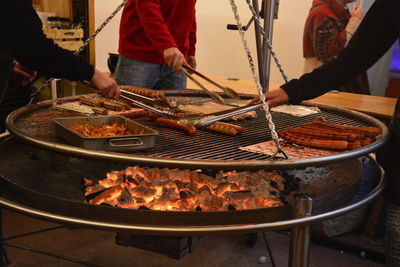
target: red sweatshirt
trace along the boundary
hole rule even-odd
[[[170,47],[177,47],[186,56],[195,56],[196,32],[195,6],[196,0],[129,0],[125,5],[121,18],[119,44],[119,53],[123,56],[142,61],[161,64],[165,64],[163,56],[163,51]]]

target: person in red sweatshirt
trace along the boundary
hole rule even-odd
[[[177,0],[173,1],[159,0],[129,0],[125,5],[121,19],[119,37],[119,54],[120,54],[115,73],[117,83],[121,85],[130,85],[147,88],[164,90],[179,89],[186,89],[186,78],[182,72],[182,64],[187,64],[194,68],[196,67],[195,51],[196,37],[196,25],[195,8],[196,0]]]

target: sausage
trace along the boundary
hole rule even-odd
[[[348,149],[348,142],[343,140],[316,139],[306,138],[294,134],[282,131],[279,131],[279,136],[284,139],[290,142],[300,145],[308,146],[313,147],[322,148],[339,150],[343,150]]]
[[[241,133],[245,130],[244,129],[243,127],[227,123],[221,122],[216,122],[211,125],[206,127],[205,128],[205,129],[221,133],[231,135],[236,135]]]
[[[144,88],[134,86],[130,86],[124,85],[126,86],[120,86],[120,89],[123,90],[137,94],[155,99],[161,100],[165,99],[165,96],[163,92],[161,91]]]
[[[105,109],[100,107],[93,107],[92,110],[94,113],[102,115],[108,115],[108,110]]]
[[[94,97],[84,95],[79,98],[80,105],[81,104],[85,104],[90,106],[99,107],[102,105],[103,101]]]
[[[125,106],[122,105],[118,103],[111,101],[106,101],[102,103],[102,106],[105,108],[115,111],[121,111],[125,110]]]
[[[156,119],[156,123],[160,125],[162,125],[177,129],[186,131],[189,135],[193,135],[196,134],[197,130],[195,126],[191,124],[185,125],[178,124],[176,120],[162,117],[160,117]]]
[[[328,133],[345,135],[347,136],[347,140],[352,141],[365,138],[365,134],[362,132],[351,132],[344,130],[337,129],[323,126],[324,125],[320,125],[313,123],[307,123],[300,126],[303,128],[312,129],[321,132]]]
[[[355,126],[343,125],[329,122],[322,118],[319,118],[319,119],[315,121],[315,123],[329,127],[345,130],[356,131],[363,132],[369,137],[374,137],[380,134],[381,134],[381,129],[374,127]]]
[[[319,131],[315,129],[305,128],[301,128],[287,127],[287,130],[289,133],[300,134],[312,137],[321,137],[325,139],[342,140],[346,140],[348,139],[348,135],[344,134],[339,133],[341,132],[327,131]]]

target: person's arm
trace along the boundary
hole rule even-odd
[[[134,0],[136,3],[136,8],[138,16],[147,35],[147,36],[151,42],[161,54],[166,49],[172,47],[177,47],[175,40],[171,34],[161,12],[161,5],[159,0],[145,0],[147,1],[139,0]]]
[[[145,1],[141,0],[135,0],[136,4],[137,13],[140,20],[149,39],[156,48],[164,57],[166,64],[172,68],[176,72],[181,72],[182,68],[182,64],[187,64],[186,60],[184,56],[180,50],[179,50],[174,38],[171,34],[161,12],[161,5],[159,0],[149,0]]]
[[[28,69],[17,62],[13,67],[10,79],[10,84],[13,85],[18,86],[22,86],[22,87],[26,86],[34,80],[38,72]]]
[[[12,1],[5,1],[1,4],[5,21],[7,21],[7,27],[4,27],[5,31],[4,36],[7,36],[6,40],[7,44],[13,55],[21,64],[30,69],[37,70],[47,77],[62,78],[73,80],[90,80],[94,73],[94,68],[82,58],[74,55],[72,52],[65,50],[55,45],[53,41],[47,38],[42,31],[42,24],[39,18],[33,8],[30,1],[24,0],[14,0]]]
[[[337,88],[346,81],[365,71],[377,61],[393,44],[399,36],[399,24],[398,19],[400,12],[400,2],[397,0],[376,0],[368,12],[346,48],[342,51],[336,59],[316,69],[312,72],[304,75],[299,79],[295,79],[281,86],[289,98],[289,103],[298,103],[304,100],[314,98],[323,94],[333,88]]]
[[[189,65],[193,68],[196,69],[197,64],[195,55],[196,51],[197,33],[197,27],[196,16],[192,24],[192,27],[189,36],[189,43],[188,60],[187,60]]]
[[[7,27],[4,27],[5,32],[3,34],[8,37],[5,39],[7,49],[9,49],[16,60],[26,67],[32,70],[38,71],[46,77],[61,78],[78,81],[83,80],[87,80],[92,82],[99,88],[98,92],[104,96],[113,97],[119,97],[119,89],[115,81],[103,73],[97,70],[83,58],[75,55],[70,51],[63,49],[58,46],[50,39],[46,38],[42,30],[42,24],[40,19],[32,6],[31,0],[14,0],[12,1],[3,1],[0,4],[0,10],[5,10],[3,18],[7,23]]]

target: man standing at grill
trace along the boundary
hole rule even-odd
[[[336,57],[337,55],[348,43],[361,22],[364,15],[363,8],[363,2],[361,0],[359,5],[353,5],[351,15],[346,5],[357,0],[313,0],[312,5],[305,24],[303,40],[303,55],[305,59],[304,69],[304,73],[308,73]],[[367,73],[364,72],[337,88],[340,91],[366,94],[370,94]]]
[[[288,102],[296,105],[303,100],[315,98],[336,87],[367,69],[388,51],[400,36],[400,0],[376,0],[368,12],[346,48],[340,53],[336,59],[297,79],[292,80],[275,90],[270,91],[265,94],[268,104],[272,107]],[[377,154],[377,159],[385,170],[386,185],[384,197],[387,202],[386,238],[385,245],[387,259],[386,266],[400,266],[400,168],[398,156],[400,149],[400,98],[399,96],[390,125],[390,138],[386,145]]]
[[[115,81],[96,69],[85,60],[69,51],[61,48],[45,36],[42,30],[42,23],[36,12],[33,8],[31,0],[13,0],[11,1],[0,1],[0,11],[1,9],[0,23],[2,38],[0,45],[0,101],[7,89],[10,79],[14,82],[20,82],[22,86],[32,81],[37,71],[41,72],[44,76],[58,78],[63,78],[76,81],[83,80],[87,80],[91,82],[99,89],[99,93],[105,96],[112,97],[117,97],[119,94],[119,89]],[[15,58],[21,65],[13,63]]]
[[[196,0],[176,0],[172,1],[160,0],[129,0],[125,5],[122,16],[120,25],[119,50],[120,57],[116,68],[116,79],[119,84],[124,85],[130,85],[152,89],[186,89],[186,77],[181,73],[182,69],[182,64],[187,64],[194,68],[196,67],[195,51],[196,37],[196,27],[195,8]]]

